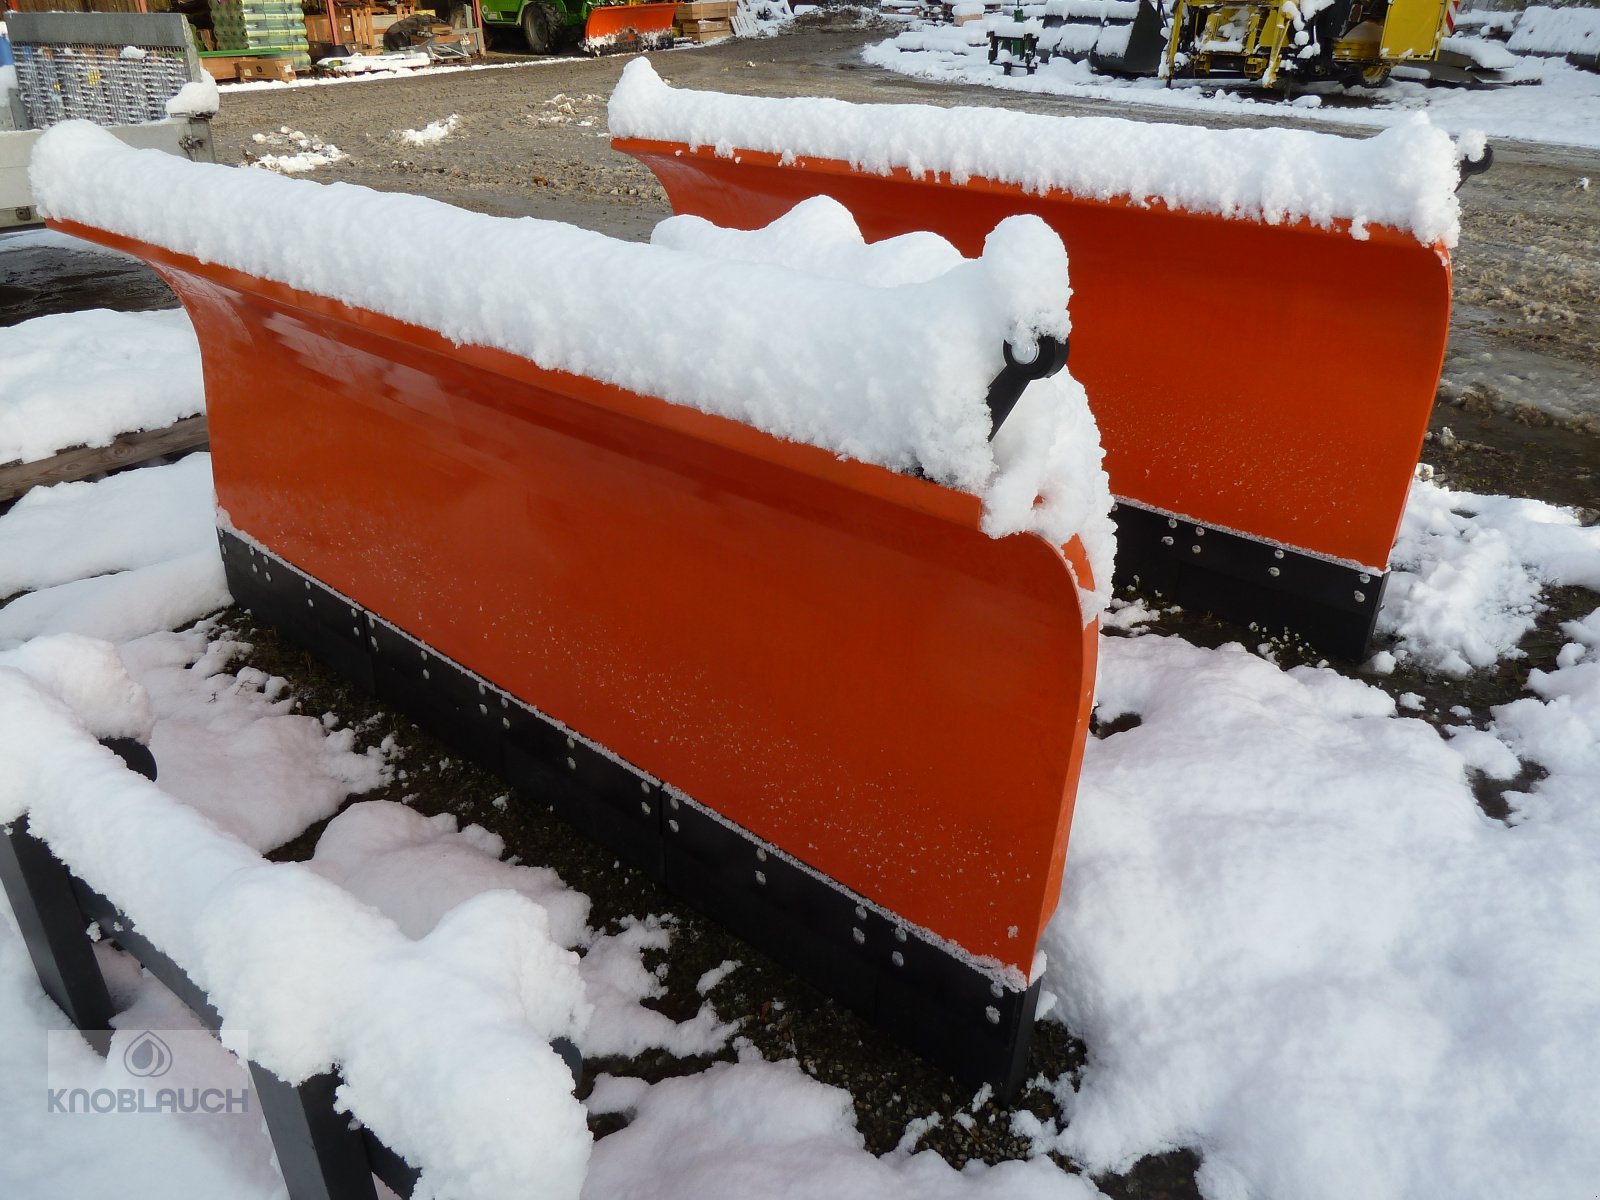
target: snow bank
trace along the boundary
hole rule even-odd
[[[1487,819],[1474,803],[1465,760],[1424,721],[1395,718],[1393,701],[1376,689],[1322,669],[1282,670],[1233,646],[1210,652],[1168,637],[1103,638],[1100,717],[1139,713],[1141,724],[1088,745],[1061,903],[1044,939],[1057,1014],[1089,1047],[1082,1079],[1056,1081],[1066,1127],[1022,1118],[1021,1130],[1095,1170],[1124,1168],[1141,1154],[1191,1144],[1204,1154],[1199,1184],[1207,1197],[1396,1200],[1419,1196],[1547,1198],[1585,1194],[1600,1165],[1600,958],[1582,948],[1600,944],[1600,879],[1593,866],[1600,825],[1593,778],[1514,828]],[[1502,712],[1534,747],[1537,726],[1567,734],[1538,739],[1539,752],[1593,761],[1593,733],[1574,728],[1579,692],[1592,704],[1592,641],[1582,658],[1540,683],[1549,713]]]
[[[142,567],[195,552],[215,541],[210,455],[193,454],[171,465],[129,471],[94,482],[70,482],[32,489],[0,516],[0,599],[24,590],[48,587],[96,575]]]
[[[1578,54],[1583,55],[1600,55],[1600,10],[1590,7],[1569,7],[1557,8],[1534,6],[1525,9],[1517,22],[1508,44],[1513,52],[1552,55]]]
[[[74,446],[107,446],[121,433],[164,427],[203,410],[203,389],[198,348],[191,324],[183,310],[136,313],[98,310],[40,317],[0,330],[0,463],[37,460]]]
[[[29,813],[31,827],[90,885],[113,898],[146,935],[181,964],[223,1013],[225,1040],[233,1029],[247,1033],[251,1057],[291,1082],[339,1066],[345,1080],[340,1099],[382,1139],[423,1168],[419,1194],[466,1197],[577,1197],[591,1147],[582,1107],[571,1095],[572,1077],[547,1040],[576,1032],[586,1016],[576,960],[552,941],[542,910],[524,897],[501,891],[478,896],[452,911],[426,938],[413,942],[389,921],[301,864],[270,864],[155,786],[128,771],[86,731],[69,710],[12,667],[0,669],[0,823]],[[123,684],[107,666],[103,692]]]
[[[1070,471],[1098,471],[1099,446],[1077,411],[1053,409],[1038,415],[1026,454],[1011,443],[991,447],[985,396],[1009,340],[1025,358],[1039,335],[1066,336],[1067,262],[1059,238],[1035,217],[1009,219],[991,233],[982,259],[959,262],[936,278],[891,290],[613,239],[554,223],[486,217],[419,197],[285,179],[130,149],[91,124],[69,121],[41,137],[31,164],[35,195],[49,212],[435,329],[456,341],[495,346],[560,369],[746,422],[770,433],[899,470],[919,469],[941,483],[984,496],[989,533],[1032,530],[1060,542],[1077,533],[1057,505],[1032,506],[1033,497],[1057,486],[1044,472],[1060,463],[1062,443],[1073,443]],[[413,229],[439,251],[427,262],[395,259],[376,272],[362,247],[373,224]],[[498,253],[468,275],[444,277],[429,264],[441,255],[481,258],[473,249],[488,244]],[[689,309],[715,313],[714,333],[685,344],[679,314]],[[617,329],[629,330],[628,354],[618,353]]]
[[[1545,585],[1578,585],[1600,590],[1600,527],[1582,527],[1575,512],[1535,500],[1456,492],[1428,481],[1414,482],[1391,559],[1392,571],[1377,620],[1377,633],[1396,638],[1395,656],[1449,675],[1462,676],[1517,653],[1517,645],[1533,626]]]
[[[716,147],[717,154],[731,158],[736,148],[799,157],[842,159],[862,171],[884,174],[901,167],[915,175],[944,174],[958,184],[974,176],[1018,185],[1030,192],[1062,191],[1096,199],[1120,198],[1277,224],[1302,218],[1323,227],[1347,218],[1355,228],[1374,223],[1407,231],[1423,242],[1454,246],[1459,233],[1456,154],[1450,138],[1421,116],[1361,141],[1291,129],[1210,129],[1097,117],[1055,117],[983,108],[941,108],[917,105],[859,105],[831,99],[772,99],[678,90],[664,83],[644,58],[628,64],[610,102],[612,135]]]

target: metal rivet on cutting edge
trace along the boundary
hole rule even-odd
[[[669,830],[674,833],[679,832],[680,828],[678,821],[674,819],[669,819],[668,824]]]
[[[650,815],[652,811],[652,808],[648,801],[641,801],[640,805],[641,813],[645,815]]]
[[[756,859],[761,862],[766,862],[768,858],[767,850],[758,847],[756,850]]]
[[[372,648],[376,650],[378,647],[378,639],[374,636],[369,639]]]
[[[997,1008],[990,1006],[985,1008],[985,1014],[988,1021],[992,1024],[998,1025],[1000,1021],[1000,1014]]]
[[[419,654],[422,661],[426,662],[428,658],[427,650],[419,650]]]
[[[679,809],[680,805],[679,800],[675,797],[671,797],[669,800],[670,807],[675,811]]]
[[[310,584],[309,580],[304,580],[303,585],[304,589],[308,591],[310,590]]]
[[[903,967],[904,963],[904,955],[899,951],[894,951],[891,955],[891,962],[897,967]]]
[[[897,927],[895,930],[895,936],[897,940],[903,943],[907,941],[907,931],[902,927]]]
[[[1284,552],[1281,548],[1274,551],[1274,557],[1280,560],[1284,558]]]
[[[1269,575],[1277,578],[1281,573],[1279,568],[1275,566],[1268,567]]]
[[[352,631],[353,635],[359,638],[360,632],[360,626],[353,626]]]
[[[1004,989],[1002,984],[997,981],[992,981],[990,987],[991,995],[997,998],[1004,996]]]
[[[566,744],[569,749],[575,748],[575,739],[571,737],[566,737]]]
[[[509,700],[507,696],[502,695],[501,700],[501,704],[502,708],[509,708]]]
[[[576,763],[574,758],[569,756],[566,760],[567,765],[570,770],[576,770]]]
[[[855,915],[857,920],[865,921],[867,917],[867,913],[864,907],[858,905],[855,909]]]
[[[489,711],[486,704],[480,703],[478,706],[480,713],[480,715],[487,716]]]
[[[268,582],[272,582],[272,575],[269,569],[265,574],[265,578]]]
[[[1201,553],[1201,547],[1198,545],[1191,545],[1191,552],[1195,554]]]
[[[430,672],[426,667],[422,671],[422,678],[426,680],[431,678]]]
[[[1196,536],[1205,536],[1205,531],[1204,527],[1196,526],[1194,530]]]
[[[765,873],[759,869],[754,871],[754,876],[755,880],[758,885],[765,886],[767,879]]]
[[[308,597],[306,599],[307,606],[314,608],[314,602],[312,598]]]
[[[1370,581],[1370,576],[1364,573],[1359,575],[1359,582],[1363,584],[1368,584]]]
[[[1173,545],[1174,539],[1170,536],[1163,536],[1161,544],[1169,546]]]
[[[648,781],[641,781],[640,783],[641,791],[648,795],[650,792],[650,785]]]
[[[1178,523],[1175,518],[1169,518],[1167,523],[1170,528],[1177,528]]]
[[[1362,591],[1358,590],[1354,592],[1354,598],[1357,603],[1363,603],[1366,599],[1365,595]]]
[[[509,730],[511,726],[509,719],[502,717],[502,725],[504,729]]]
[[[852,938],[855,943],[859,945],[864,943],[866,939],[863,931],[859,928],[852,928]]]

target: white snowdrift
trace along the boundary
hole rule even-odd
[[[1378,633],[1396,638],[1396,657],[1448,675],[1462,676],[1516,654],[1519,641],[1532,629],[1544,587],[1575,585],[1600,590],[1600,527],[1583,527],[1574,511],[1534,500],[1459,492],[1421,480],[1413,485],[1391,560],[1393,567],[1377,622]]]
[[[727,158],[740,148],[795,158],[820,157],[847,161],[860,170],[883,174],[902,167],[916,176],[943,174],[959,184],[975,176],[1017,185],[1033,193],[1055,190],[1098,199],[1120,198],[1277,224],[1302,218],[1322,227],[1347,218],[1355,232],[1372,223],[1407,231],[1423,242],[1454,246],[1459,235],[1458,161],[1452,139],[1421,115],[1363,141],[1292,129],[1211,129],[1096,117],[1055,117],[985,108],[943,108],[919,105],[862,105],[824,98],[773,99],[674,89],[660,79],[646,59],[630,62],[610,100],[609,121],[614,136],[708,145]]]
[[[1044,450],[991,447],[985,395],[1007,340],[1026,358],[1039,336],[1068,334],[1066,255],[1058,237],[1035,217],[1010,219],[991,232],[982,258],[957,262],[937,277],[893,289],[869,287],[792,270],[622,242],[556,223],[482,216],[420,197],[280,178],[130,149],[91,124],[68,121],[40,138],[30,169],[35,193],[45,211],[434,329],[453,340],[503,348],[535,362],[748,423],[775,435],[901,470],[919,468],[939,482],[985,497],[990,534],[1033,530],[1058,543],[1076,534],[1079,515],[1032,501],[1052,489],[1058,438],[1074,444],[1070,471],[1093,475],[1100,450],[1083,413],[1055,404],[1041,417]],[[442,275],[426,262],[397,260],[374,272],[361,247],[374,224],[415,229],[441,252],[483,261],[471,274]],[[714,333],[684,343],[681,313],[715,311]],[[618,353],[618,329],[628,330],[628,354]],[[488,243],[498,250],[489,261],[474,251]]]
[[[575,958],[552,941],[543,911],[524,897],[501,891],[478,896],[455,909],[425,938],[414,942],[383,917],[301,864],[272,864],[118,762],[56,696],[40,689],[37,661],[0,672],[0,823],[28,813],[31,827],[90,885],[113,898],[145,934],[183,966],[224,1015],[224,1029],[245,1031],[253,1059],[295,1083],[338,1064],[345,1080],[340,1098],[385,1142],[423,1167],[421,1194],[456,1197],[578,1196],[591,1141],[567,1068],[547,1041],[579,1030],[587,1013]],[[119,662],[70,640],[47,648],[71,665],[53,675],[101,673],[96,694],[129,695],[131,686]]]
[[[1568,665],[1532,681],[1539,697],[1504,707],[1496,718],[1522,751],[1552,768],[1512,828],[1487,819],[1474,802],[1466,758],[1424,721],[1397,718],[1387,694],[1324,669],[1282,670],[1233,646],[1210,652],[1169,637],[1103,638],[1100,716],[1140,713],[1140,726],[1089,744],[1060,907],[1044,939],[1058,1015],[1090,1048],[1082,1080],[1056,1082],[1066,1127],[1022,1123],[1038,1140],[1095,1170],[1124,1168],[1143,1153],[1184,1144],[1202,1151],[1201,1188],[1207,1197],[1396,1200],[1423,1196],[1559,1198],[1585,1194],[1600,1165],[1600,956],[1600,878],[1597,874],[1600,705],[1600,617],[1572,633]]]
[[[99,310],[39,317],[0,331],[0,463],[37,460],[74,446],[107,446],[121,433],[163,427],[203,409],[203,389],[198,348],[190,321],[181,310],[135,313]]]
[[[1600,54],[1600,10],[1587,7],[1564,7],[1530,6],[1522,12],[1509,41],[1509,49],[1515,52],[1551,55],[1579,54],[1584,55]]]

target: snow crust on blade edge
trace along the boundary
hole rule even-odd
[[[609,126],[614,137],[683,142],[731,158],[738,149],[771,153],[785,158],[820,157],[846,161],[857,170],[884,175],[899,167],[918,177],[942,173],[958,186],[974,176],[1019,186],[1032,194],[1056,190],[1099,200],[1118,198],[1276,225],[1302,219],[1324,229],[1343,219],[1358,240],[1375,223],[1408,232],[1423,244],[1453,247],[1459,238],[1458,155],[1452,139],[1422,114],[1369,138],[1355,139],[1320,132],[1286,129],[1213,129],[1099,116],[1052,116],[986,108],[898,104],[857,104],[829,98],[764,98],[675,89],[661,79],[647,60],[629,62],[609,102]]]
[[[1014,217],[992,230],[982,258],[961,260],[930,278],[888,289],[796,269],[624,242],[554,222],[484,216],[421,197],[285,178],[131,149],[90,123],[60,123],[39,139],[29,168],[36,195],[48,213],[435,330],[455,342],[505,349],[550,370],[566,371],[744,423],[778,437],[900,471],[922,471],[929,479],[983,498],[986,534],[1034,532],[1059,545],[1080,534],[1096,503],[1033,505],[1033,498],[1096,491],[1101,447],[1092,417],[1058,375],[1050,401],[1020,405],[1011,423],[1031,427],[1028,454],[992,442],[985,397],[1009,340],[1025,358],[1039,336],[1068,336],[1066,255],[1058,236],[1036,217]],[[437,252],[426,261],[390,261],[377,270],[361,249],[373,223],[401,225],[426,237]],[[681,314],[704,312],[713,334],[685,339]],[[1091,561],[1110,563],[1106,529],[1090,529]],[[470,275],[439,274],[432,262],[454,258],[479,264]],[[1085,607],[1092,616],[1102,605],[1100,593],[1087,593]]]

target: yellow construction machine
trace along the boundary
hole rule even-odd
[[[1163,74],[1168,78],[1231,76],[1257,80],[1269,88],[1295,80],[1336,80],[1349,84],[1381,85],[1395,66],[1433,62],[1444,38],[1452,31],[1459,0],[1176,0],[1170,20]]]

